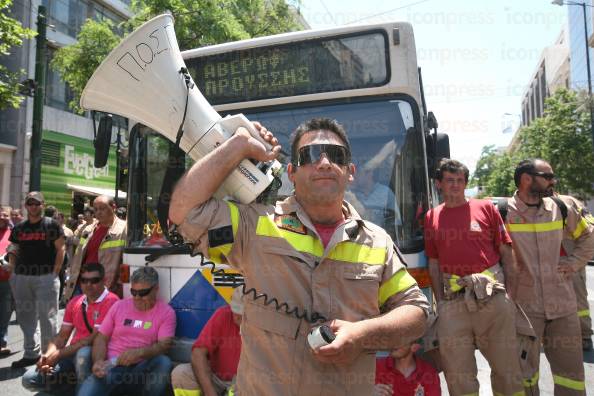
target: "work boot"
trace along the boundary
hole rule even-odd
[[[23,368],[36,364],[39,359],[39,357],[31,358],[26,358],[24,357],[19,360],[12,362],[11,367],[13,369]]]

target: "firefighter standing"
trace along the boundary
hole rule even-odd
[[[586,281],[586,270],[583,266],[573,277],[573,285],[576,296],[577,310],[580,323],[582,338],[582,347],[584,351],[588,351],[592,350],[592,322],[590,314]],[[573,197],[566,195],[557,195],[564,200],[571,202],[578,210],[588,223],[594,225],[594,217],[587,211],[582,202]],[[563,248],[561,253],[563,255],[572,254],[574,247],[573,237],[567,231],[562,244]]]
[[[508,213],[506,217],[506,226],[512,238],[518,262],[518,271],[513,283],[517,288],[513,296],[526,312],[535,330],[538,342],[534,346],[535,350],[529,353],[529,367],[524,373],[524,385],[528,394],[538,394],[539,362],[539,350],[542,343],[553,374],[556,395],[585,395],[584,371],[580,329],[575,294],[572,283],[573,275],[580,270],[594,253],[594,227],[588,224],[571,202],[565,202],[568,209],[565,221],[560,207],[549,197],[556,182],[552,168],[546,161],[536,159],[520,161],[514,172],[514,180],[518,190],[508,202]],[[571,234],[575,245],[572,253],[561,258],[559,254],[565,231]]]
[[[492,203],[486,200],[466,199],[464,193],[469,173],[467,166],[455,160],[444,160],[440,165],[436,182],[443,195],[444,203],[428,212],[425,221],[425,249],[428,256],[432,287],[437,300],[438,314],[437,331],[440,355],[450,395],[478,394],[477,366],[474,356],[475,348],[479,349],[488,361],[492,371],[491,380],[493,393],[499,395],[523,395],[523,389],[516,343],[515,306],[506,293],[504,270],[507,275],[515,266],[510,237],[505,230],[501,217]]]
[[[423,334],[428,304],[412,277],[407,272],[390,238],[383,229],[360,218],[352,206],[342,199],[347,186],[353,179],[356,167],[350,162],[350,146],[344,129],[335,120],[315,119],[298,127],[293,137],[292,162],[288,167],[288,175],[295,188],[295,194],[275,206],[254,203],[242,205],[210,197],[244,157],[267,162],[279,155],[280,146],[271,133],[262,128],[259,133],[274,146],[269,150],[242,128],[210,153],[198,161],[178,183],[173,194],[169,213],[172,221],[180,226],[183,235],[208,257],[232,264],[242,270],[247,287],[267,296],[256,299],[251,292],[244,297],[244,313],[241,329],[243,342],[237,377],[237,395],[368,395],[372,393],[375,377],[375,351],[391,349],[408,344]],[[306,340],[315,318],[302,318],[305,312],[318,318],[323,315],[336,337],[330,344],[312,350]],[[287,308],[275,309],[272,298]]]

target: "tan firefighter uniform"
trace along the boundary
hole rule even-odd
[[[585,389],[583,359],[575,293],[573,287],[571,278],[558,273],[558,266],[567,265],[579,270],[594,253],[594,241],[593,226],[588,224],[570,201],[564,200],[568,208],[568,214],[565,226],[565,232],[569,232],[574,240],[575,246],[573,254],[561,258],[559,254],[564,234],[564,227],[561,211],[552,199],[544,198],[540,207],[530,207],[520,200],[517,193],[508,201],[507,228],[513,241],[518,263],[518,270],[514,284],[517,289],[514,294],[517,302],[526,312],[534,328],[539,342],[533,348],[539,348],[541,341],[544,345],[545,353],[551,366],[555,388],[555,395],[585,395]],[[539,362],[540,356],[537,349],[529,353],[530,364],[524,374],[526,394],[538,394]]]
[[[573,285],[576,297],[578,317],[579,317],[582,339],[590,339],[593,333],[592,330],[592,322],[590,314],[588,299],[588,295],[586,283],[586,270],[585,267],[574,275],[573,280]],[[562,198],[570,200],[581,213],[587,222],[594,225],[594,216],[588,212],[580,201],[570,196],[563,195]],[[568,254],[573,253],[574,243],[573,238],[566,231],[566,235],[563,244],[564,251]]]
[[[102,241],[99,247],[98,256],[99,262],[105,267],[105,284],[111,291],[115,292],[121,296],[122,286],[119,280],[119,274],[123,253],[126,243],[126,222],[114,216],[114,221]],[[67,301],[71,298],[78,281],[82,262],[86,254],[87,248],[87,243],[90,239],[94,231],[99,223],[95,223],[90,227],[85,228],[80,237],[80,241],[67,272],[67,281],[64,288],[63,295],[63,301]]]
[[[491,368],[491,382],[493,394],[520,396],[524,395],[520,365],[520,361],[517,357],[516,328],[515,324],[516,306],[507,295],[505,290],[503,269],[500,264],[496,264],[480,273],[462,277],[452,274],[443,273],[444,299],[438,305],[437,332],[441,361],[450,394],[454,396],[478,394],[477,366],[474,356],[477,347],[485,357]]]
[[[362,353],[349,366],[323,363],[314,358],[306,339],[312,325],[305,320],[286,313],[284,308],[277,310],[274,303],[266,305],[263,300],[277,298],[279,304],[286,303],[288,310],[319,314],[329,320],[336,319],[357,321],[378,316],[382,312],[404,305],[415,305],[427,312],[428,302],[394,251],[392,241],[383,229],[361,219],[352,206],[345,202],[342,209],[346,219],[335,231],[327,247],[324,247],[310,219],[294,198],[290,197],[274,206],[258,204],[243,205],[212,199],[190,211],[180,228],[182,235],[194,244],[196,250],[219,262],[227,262],[241,270],[248,288],[267,296],[254,299],[252,292],[244,297],[244,314],[241,327],[242,348],[237,377],[236,395],[368,395],[372,393],[375,377],[375,352]]]

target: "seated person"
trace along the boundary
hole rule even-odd
[[[120,299],[113,293],[108,291],[104,283],[104,267],[99,263],[87,263],[81,268],[80,282],[83,294],[72,299],[67,305],[61,329],[54,339],[49,343],[47,351],[41,356],[36,366],[29,369],[22,377],[22,383],[24,387],[32,391],[60,392],[61,393],[74,390],[74,385],[82,383],[91,373],[91,346],[98,329],[110,308],[110,307]],[[74,330],[74,335],[70,343],[67,342]]]
[[[386,221],[396,222],[398,225],[402,224],[399,210],[396,206],[396,199],[393,191],[386,185],[382,184],[380,174],[382,169],[376,168],[369,168],[367,164],[357,169],[358,177],[353,185],[353,189],[358,201],[364,208],[365,219],[370,221],[382,227],[386,227]]]
[[[78,396],[99,395],[163,395],[168,388],[172,362],[165,354],[171,348],[176,325],[175,311],[166,303],[157,299],[159,289],[157,272],[153,267],[146,266],[138,269],[131,276],[131,297],[119,301],[113,305],[103,322],[93,344],[93,372],[80,387]]]
[[[414,343],[403,347],[392,350],[389,357],[377,359],[376,364],[376,375],[374,391],[374,396],[414,396],[418,395],[433,396],[441,396],[440,381],[437,371],[431,365],[415,355],[420,347],[419,344]]]
[[[172,372],[172,383],[175,396],[203,395],[212,396],[232,394],[232,387],[237,370],[241,349],[240,325],[243,312],[243,307],[241,287],[234,289],[230,305],[219,308],[213,315],[202,330],[192,348],[191,363],[178,365]]]

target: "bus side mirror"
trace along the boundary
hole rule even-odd
[[[95,149],[94,166],[96,168],[100,168],[104,167],[107,163],[110,147],[112,134],[112,130],[113,120],[111,115],[103,115],[100,120],[97,133],[93,143]]]
[[[434,133],[426,136],[426,145],[428,165],[428,172],[430,177],[433,178],[435,177],[436,170],[440,161],[445,158],[450,158],[450,151],[449,138],[447,134],[443,133]]]

